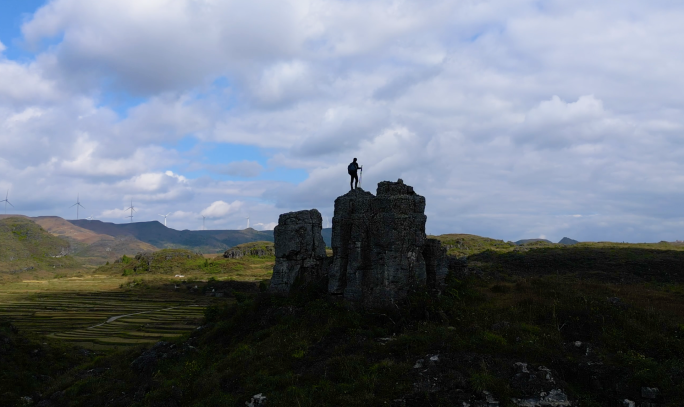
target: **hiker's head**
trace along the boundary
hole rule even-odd
[[[357,158],[355,158],[354,157],[353,162],[356,162],[357,160]]]

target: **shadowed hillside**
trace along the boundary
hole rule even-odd
[[[160,248],[184,248],[198,250],[205,252],[220,252],[238,244],[256,241],[273,241],[273,231],[258,231],[251,228],[243,230],[216,230],[194,231],[185,230],[181,231],[169,228],[157,221],[117,224],[95,220],[69,220],[73,225],[99,233],[117,237],[130,236]]]
[[[506,274],[528,276],[550,274],[573,274],[580,278],[591,278],[614,282],[640,282],[645,281],[674,282],[679,283],[684,282],[684,250],[668,243],[654,244],[581,243],[570,246],[542,247],[529,250],[519,250],[504,252],[489,250],[468,257],[469,264],[481,270]]]

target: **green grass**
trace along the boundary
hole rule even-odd
[[[232,278],[258,281],[268,278],[274,258],[227,259],[164,251],[143,270],[128,277],[121,276],[124,269],[133,270],[142,259],[124,260],[98,270],[102,277],[64,278],[14,284],[0,298],[6,316],[22,322],[27,335],[50,333],[64,344],[81,344],[92,349],[120,349],[85,362],[74,361],[50,382],[35,384],[43,395],[64,394],[70,405],[195,406],[242,406],[255,394],[264,393],[270,406],[385,406],[402,399],[407,406],[452,406],[489,392],[506,407],[512,398],[530,397],[528,389],[513,380],[515,362],[527,363],[534,373],[544,366],[552,370],[555,388],[563,388],[579,406],[612,405],[625,398],[641,402],[640,387],[658,387],[664,396],[659,406],[678,406],[684,396],[684,291],[681,283],[682,247],[673,244],[631,245],[592,243],[568,247],[545,243],[515,247],[503,241],[450,234],[452,253],[467,255],[470,269],[482,272],[458,279],[454,274],[439,299],[427,292],[416,292],[394,309],[363,311],[310,291],[287,298],[237,293],[232,301],[206,307],[204,321],[199,321],[199,311],[180,300],[198,298],[204,279],[207,285]],[[151,373],[138,373],[129,366],[148,346],[160,340],[171,341],[179,349],[189,344],[193,349],[162,360]],[[92,320],[103,320],[124,309],[142,312],[93,328]],[[436,364],[414,369],[419,358],[426,362],[432,354],[440,356]],[[107,292],[84,295],[89,284],[107,288]],[[68,282],[81,282],[80,291],[64,292]],[[44,308],[34,310],[24,302],[29,296]],[[177,271],[186,275],[187,285],[174,276]],[[194,298],[186,287],[200,285]],[[167,309],[175,301],[181,308]]]
[[[203,286],[203,282],[194,282],[171,284],[159,279],[137,279],[115,278],[102,276],[97,278],[47,280],[40,285],[41,289],[28,291],[23,289],[28,283],[6,284],[0,292],[0,320],[9,321],[22,332],[39,335],[70,342],[77,342],[80,346],[101,345],[115,343],[133,343],[127,339],[146,337],[148,343],[170,337],[178,337],[195,328],[201,322],[204,307],[216,299],[204,297],[200,289],[194,292],[188,289],[198,284]],[[108,318],[127,315],[111,322],[107,322]]]
[[[63,390],[71,395],[74,405],[92,405],[122,392],[135,395],[136,389],[147,389],[136,398],[131,396],[126,402],[134,406],[181,405],[213,405],[242,406],[254,394],[263,393],[271,406],[339,406],[390,405],[396,399],[405,399],[408,405],[452,405],[459,395],[476,395],[486,390],[507,406],[512,397],[524,397],[524,391],[512,385],[512,366],[516,361],[551,368],[559,386],[565,389],[573,400],[582,400],[580,405],[611,405],[617,396],[611,389],[620,388],[623,397],[638,400],[641,386],[658,387],[665,397],[663,405],[674,406],[684,398],[684,297],[658,286],[626,285],[581,281],[557,275],[537,278],[514,278],[497,281],[452,279],[447,292],[438,301],[426,293],[416,293],[399,309],[367,312],[355,310],[311,293],[287,299],[263,295],[230,305],[208,307],[206,328],[193,333],[189,341],[198,351],[161,364],[153,377],[131,373],[128,365],[141,351],[101,358],[93,366],[110,369],[97,382],[97,390],[87,386],[89,380],[74,374],[49,388],[48,392]],[[430,370],[431,383],[438,383],[440,390],[431,393],[415,362],[430,355],[440,355],[438,365]],[[597,390],[593,377],[600,381],[603,390]],[[606,299],[620,297],[617,305]],[[573,344],[580,340],[584,345],[580,349]]]
[[[234,279],[246,281],[260,281],[270,278],[275,260],[275,256],[245,256],[238,259],[227,259],[220,256],[210,256],[202,255],[183,249],[164,249],[156,252],[138,255],[133,258],[124,256],[115,263],[101,267],[95,272],[111,275],[119,275],[133,277],[147,275],[164,275],[169,276],[182,275],[188,278],[214,278],[219,280]],[[256,244],[246,244],[246,247],[256,247]]]
[[[46,271],[57,274],[62,273],[66,269],[73,269],[80,268],[80,263],[68,254],[70,246],[69,242],[62,238],[51,235],[29,219],[18,217],[11,217],[0,220],[0,279],[5,280],[14,276],[20,277]]]

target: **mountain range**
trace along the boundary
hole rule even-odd
[[[116,224],[97,220],[69,220],[72,225],[98,233],[116,237],[129,236],[159,248],[183,248],[197,250],[208,253],[217,253],[239,244],[256,241],[273,241],[273,230],[260,231],[250,228],[239,230],[204,230],[196,231],[184,230],[180,231],[169,228],[157,221]],[[322,235],[327,246],[330,247],[332,228],[322,229]]]
[[[241,230],[206,230],[196,231],[184,230],[180,231],[169,228],[157,221],[116,224],[97,220],[68,220],[72,225],[98,233],[118,237],[129,236],[159,248],[182,248],[196,250],[208,253],[216,253],[224,251],[230,247],[243,243],[255,241],[273,241],[273,231],[258,231],[252,228]]]

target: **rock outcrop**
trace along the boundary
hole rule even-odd
[[[426,239],[423,249],[423,256],[425,260],[426,267],[427,287],[433,289],[440,289],[444,284],[449,268],[449,259],[447,256],[447,250],[438,239]]]
[[[300,284],[306,284],[320,281],[327,276],[327,262],[324,242],[321,234],[322,224],[322,216],[317,209],[286,213],[280,215],[278,224],[274,230],[275,253],[276,259],[269,289],[272,293],[286,294],[290,292],[293,286]]]
[[[446,250],[437,239],[425,239],[425,198],[417,193],[400,179],[396,182],[382,182],[378,184],[377,196],[358,188],[336,199],[332,235],[333,259],[328,269],[323,240],[320,235],[321,225],[321,215],[315,210],[282,214],[274,233],[275,241],[276,261],[270,291],[278,293],[288,293],[296,280],[313,281],[328,277],[328,293],[367,307],[382,307],[394,304],[406,297],[410,291],[422,287],[438,289],[443,286],[448,269]]]
[[[372,307],[391,305],[406,297],[410,290],[422,287],[438,288],[443,284],[447,273],[446,252],[437,240],[427,240],[425,233],[425,198],[417,193],[400,179],[396,182],[382,182],[378,184],[377,197],[362,190],[354,190],[336,199],[332,238],[333,262],[329,275],[329,293],[342,296],[348,300]]]

